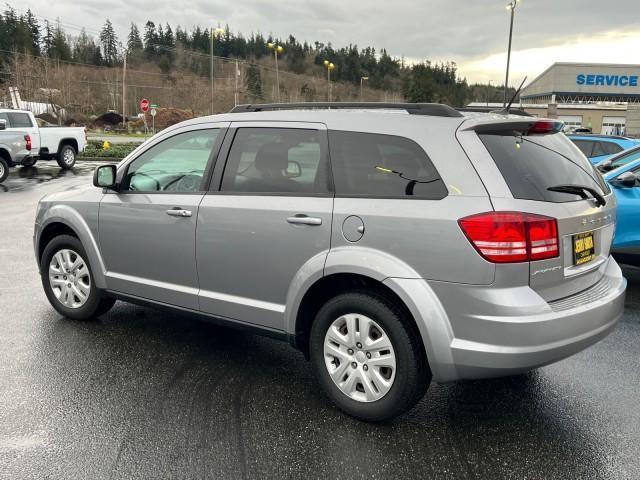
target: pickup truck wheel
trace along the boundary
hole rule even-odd
[[[64,145],[58,153],[58,157],[57,162],[59,166],[63,169],[68,169],[72,168],[75,164],[76,160],[76,151],[72,146],[68,145]]]
[[[8,177],[9,173],[9,166],[7,162],[2,158],[0,158],[0,183],[1,183]]]
[[[88,261],[87,255],[80,241],[75,237],[67,235],[61,235],[51,240],[45,248],[40,262],[41,278],[45,293],[52,306],[63,316],[76,320],[87,320],[106,313],[114,304],[116,300],[104,296],[102,292],[96,288],[92,271]]]
[[[421,345],[419,334],[403,310],[391,300],[381,295],[366,291],[353,291],[336,296],[320,308],[313,323],[310,338],[310,357],[313,369],[323,390],[338,407],[350,415],[366,421],[381,421],[388,420],[410,409],[423,397],[431,379],[431,373]]]

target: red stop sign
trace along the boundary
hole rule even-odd
[[[144,98],[140,100],[140,107],[141,111],[145,113],[148,112],[150,105],[150,103],[148,99]]]

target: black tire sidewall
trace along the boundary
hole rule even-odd
[[[72,146],[68,145],[64,145],[60,150],[58,154],[58,158],[57,161],[59,165],[62,169],[68,169],[72,168],[75,164],[77,159],[76,156],[76,152],[74,148]],[[64,154],[66,150],[70,150],[73,152],[74,156],[74,161],[70,165],[65,163],[64,160]]]
[[[330,300],[319,310],[312,327],[310,339],[310,357],[314,371],[325,392],[338,407],[355,417],[370,421],[385,421],[409,409],[424,392],[431,378],[430,371],[426,365],[426,360],[409,336],[414,333],[400,313],[391,303],[381,296],[358,292],[341,294]],[[359,402],[350,398],[340,391],[331,378],[324,363],[324,338],[329,327],[337,318],[348,313],[358,313],[369,317],[382,327],[391,340],[396,357],[396,371],[393,385],[388,393],[381,399],[373,402]]]
[[[8,177],[9,173],[9,168],[10,168],[7,162],[2,158],[0,158],[0,164],[2,165],[3,169],[2,175],[1,173],[0,176],[0,183],[1,183]]]
[[[66,235],[56,237],[49,242],[45,248],[42,255],[40,267],[42,284],[46,295],[49,301],[55,310],[62,315],[69,318],[77,320],[86,320],[94,317],[100,306],[101,300],[101,295],[95,285],[93,272],[86,253],[79,239]],[[91,284],[89,296],[85,304],[81,307],[72,309],[65,306],[56,298],[51,288],[48,271],[51,260],[55,253],[63,249],[70,249],[74,251],[82,257],[89,270]]]

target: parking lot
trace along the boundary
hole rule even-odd
[[[187,317],[120,303],[101,319],[83,323],[64,319],[51,308],[43,293],[32,250],[33,220],[38,199],[46,193],[89,185],[95,163],[79,162],[72,171],[62,172],[54,162],[45,162],[28,169],[15,169],[0,189],[0,230],[3,236],[0,248],[0,299],[3,304],[0,326],[0,478],[304,478],[421,478],[632,479],[640,476],[640,270],[624,268],[629,282],[625,317],[610,336],[577,356],[525,375],[510,378],[433,386],[414,410],[390,423],[370,424],[352,419],[331,406],[323,396],[304,357],[284,343],[213,325]]]

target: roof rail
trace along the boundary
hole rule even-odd
[[[254,112],[265,111],[286,110],[321,109],[391,109],[406,110],[409,114],[448,117],[462,117],[463,115],[448,105],[433,103],[398,103],[376,102],[302,102],[298,103],[249,104],[235,106],[230,113]]]

